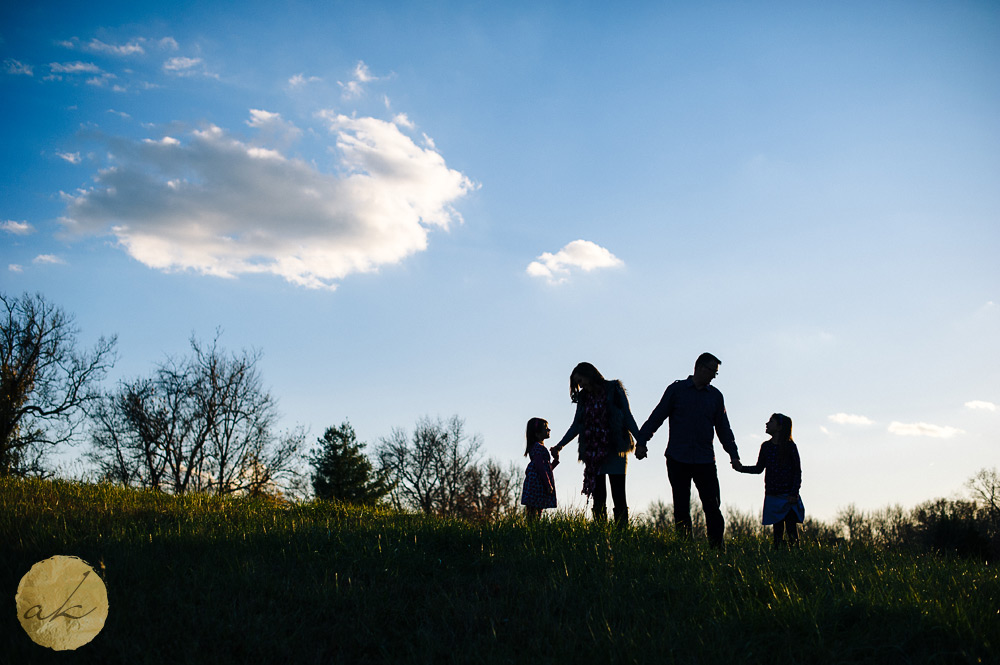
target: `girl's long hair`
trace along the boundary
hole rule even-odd
[[[598,371],[596,367],[590,363],[586,362],[580,362],[571,373],[570,380],[570,394],[572,403],[577,403],[582,389],[580,385],[580,378],[583,377],[588,379],[593,385],[598,386],[603,385],[606,381],[602,374]]]
[[[535,417],[530,419],[527,423],[526,428],[526,447],[524,455],[527,457],[533,444],[539,441],[537,434],[541,427],[548,423],[545,419]]]
[[[771,438],[777,445],[777,456],[780,464],[786,464],[790,459],[794,441],[792,437],[792,421],[790,417],[780,413],[776,413],[771,415],[778,420],[778,433]]]

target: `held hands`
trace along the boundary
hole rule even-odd
[[[733,459],[731,461],[733,469],[741,473],[744,469],[744,466],[739,459]]]
[[[646,458],[648,454],[648,450],[646,444],[638,444],[635,449],[635,456],[637,460],[641,460]]]

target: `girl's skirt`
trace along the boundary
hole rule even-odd
[[[791,514],[797,523],[803,523],[805,514],[804,506],[800,496],[784,495],[765,495],[762,514],[762,525],[772,525],[782,521]]]

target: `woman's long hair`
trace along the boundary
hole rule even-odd
[[[570,380],[570,394],[572,403],[577,403],[582,389],[580,383],[580,378],[586,378],[589,382],[595,386],[603,385],[606,381],[602,374],[598,371],[596,367],[590,363],[586,362],[580,362],[571,373]]]
[[[789,463],[794,442],[792,436],[792,422],[791,418],[783,414],[775,413],[771,417],[777,419],[778,431],[771,439],[777,444],[777,455],[779,463],[783,465]]]
[[[545,419],[535,417],[528,420],[526,427],[526,447],[524,456],[528,456],[531,448],[534,443],[539,442],[538,433],[541,427],[548,424]]]

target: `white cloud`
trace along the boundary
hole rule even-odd
[[[838,413],[828,416],[828,420],[836,424],[849,425],[870,425],[874,424],[874,421],[862,415],[849,414],[845,413]]]
[[[49,254],[37,255],[33,260],[33,263],[38,264],[65,264],[65,261],[59,257]]]
[[[310,83],[322,81],[319,77],[314,76],[306,77],[301,72],[289,78],[288,82],[291,87],[300,87]]]
[[[210,73],[206,68],[201,58],[193,58],[180,56],[167,59],[163,65],[163,70],[167,73],[182,77],[203,76],[217,78],[217,75]]]
[[[527,266],[526,272],[533,277],[545,278],[548,282],[553,284],[565,282],[573,270],[582,270],[588,272],[595,269],[617,267],[623,266],[624,262],[615,256],[608,250],[590,241],[579,239],[569,243],[555,254],[545,252]]]
[[[986,401],[975,400],[964,403],[964,407],[974,410],[979,410],[996,411],[998,407],[994,403]]]
[[[175,51],[179,49],[179,45],[177,41],[172,37],[168,37],[161,38],[158,42],[158,46],[162,49]]]
[[[10,272],[21,273],[23,272],[23,266],[22,266],[18,264],[9,264],[8,269]]]
[[[72,164],[79,164],[81,160],[80,152],[70,153],[56,152],[57,156],[62,159]]]
[[[8,220],[0,223],[0,230],[16,235],[27,235],[33,232],[34,228],[30,223]]]
[[[258,130],[260,137],[260,142],[280,145],[286,147],[298,140],[302,133],[294,124],[283,120],[280,114],[258,109],[250,109],[251,118],[247,121],[248,125]]]
[[[96,64],[78,61],[69,63],[50,63],[49,67],[53,73],[62,74],[102,74],[104,73]]]
[[[355,79],[360,82],[365,83],[377,80],[371,73],[369,68],[363,61],[359,61],[356,66],[354,71]]]
[[[425,249],[430,228],[446,228],[461,217],[450,206],[475,186],[466,176],[447,167],[441,154],[418,146],[392,122],[325,112],[321,114],[335,139],[338,163],[333,173],[320,172],[315,166],[272,149],[239,141],[217,126],[193,132],[182,140],[114,141],[115,165],[100,172],[93,188],[68,197],[66,228],[90,235],[112,234],[131,256],[154,269],[191,271],[230,278],[249,273],[269,273],[310,288],[336,288],[336,282],[353,273],[374,271]],[[251,122],[265,126],[281,118],[262,111],[251,115]]]
[[[338,85],[343,89],[343,96],[348,99],[360,97],[364,91],[364,84],[379,80],[379,78],[372,75],[370,69],[363,61],[359,61],[356,66],[353,72],[353,78],[346,83],[338,81]]]
[[[14,59],[4,59],[4,69],[8,74],[33,76],[33,67]]]
[[[409,129],[413,129],[415,126],[413,122],[408,118],[407,114],[403,113],[399,113],[394,116],[393,121],[396,124]]]
[[[890,433],[902,436],[923,436],[935,438],[950,438],[956,435],[966,433],[962,430],[957,428],[946,426],[940,426],[921,422],[915,423],[903,423],[895,421],[889,425],[888,430]]]
[[[107,44],[95,38],[86,45],[85,49],[89,51],[99,52],[119,56],[141,55],[146,52],[139,42],[142,40],[135,40],[123,45],[115,45]]]

